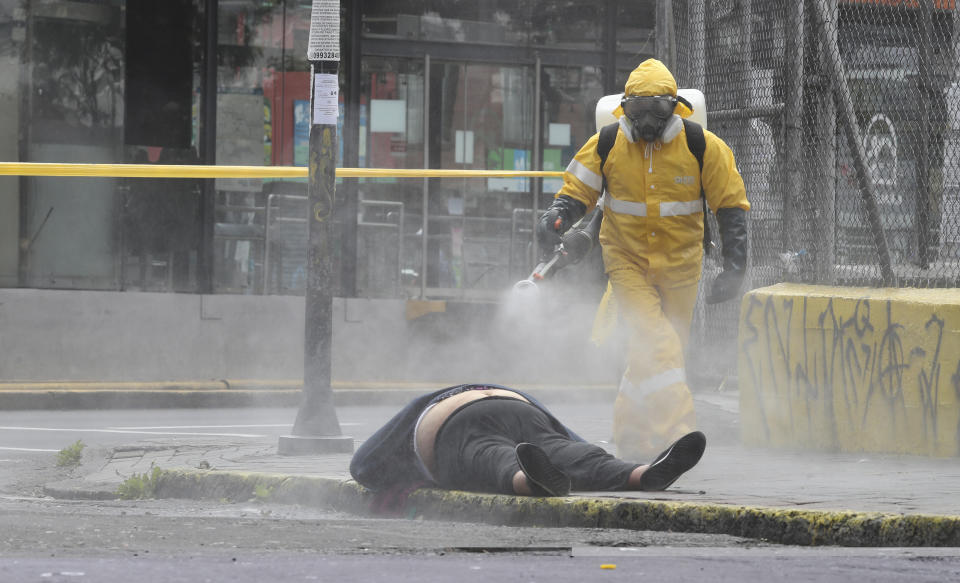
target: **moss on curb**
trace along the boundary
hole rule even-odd
[[[563,498],[537,498],[481,494],[425,488],[411,493],[400,515],[430,519],[546,527],[591,527],[724,534],[794,545],[887,546],[960,546],[960,516],[908,515],[785,509],[614,498],[567,497]],[[374,495],[353,482],[326,478],[238,472],[189,470],[164,470],[157,477],[155,496],[171,498],[222,499],[244,501],[256,498],[256,491],[270,491],[270,502],[326,507],[345,512],[369,514]]]

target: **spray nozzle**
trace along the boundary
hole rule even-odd
[[[539,263],[528,278],[517,283],[514,287],[516,289],[526,282],[530,284],[546,279],[554,273],[567,265],[574,264],[583,259],[590,251],[597,240],[602,219],[602,211],[598,208],[593,213],[589,214],[582,219],[563,236],[560,244],[555,247],[552,254]],[[558,218],[558,223],[562,220]]]
[[[540,291],[539,287],[533,279],[526,279],[517,282],[513,289],[516,294],[526,297],[535,297],[539,295]]]

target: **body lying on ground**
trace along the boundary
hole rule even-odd
[[[705,435],[697,431],[683,435],[647,465],[619,459],[600,447],[585,441],[561,422],[544,406],[529,394],[502,385],[486,384],[464,384],[432,392],[415,398],[358,448],[350,464],[351,476],[364,487],[378,492],[428,486],[477,492],[545,496],[563,496],[572,491],[664,490],[699,461],[705,448]]]

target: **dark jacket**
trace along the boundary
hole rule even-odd
[[[351,460],[350,473],[357,482],[370,490],[378,491],[421,483],[429,483],[430,479],[421,469],[414,451],[414,430],[418,417],[434,397],[455,387],[447,387],[416,398],[406,406],[360,446]],[[510,390],[521,395],[546,414],[559,432],[577,441],[585,441],[566,427],[558,420],[540,403],[530,395],[509,387],[492,384],[465,384],[457,387],[478,386]]]

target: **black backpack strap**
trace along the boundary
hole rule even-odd
[[[706,202],[702,179],[703,163],[704,155],[706,146],[704,132],[701,125],[685,118],[683,120],[688,148],[698,161],[700,173],[700,193],[703,209],[704,237],[703,242],[705,251],[709,252],[712,238],[708,220],[709,210]]]
[[[697,159],[701,172],[703,168],[703,159],[706,147],[704,131],[701,125],[691,120],[684,118],[683,122],[686,132],[687,146]]]
[[[615,122],[601,128],[599,134],[599,138],[597,146],[597,152],[601,162],[600,167],[602,173],[607,157],[615,142],[619,126],[619,122]]]
[[[604,165],[610,151],[615,143],[619,126],[619,122],[615,122],[605,126],[600,130],[597,148],[597,153],[600,159],[600,169],[602,178],[601,197],[605,192],[607,183],[605,174],[603,170]],[[598,212],[602,213],[602,209]]]
[[[619,122],[615,122],[605,126],[600,130],[597,148],[597,153],[600,159],[600,168],[602,179],[602,185],[601,196],[606,190],[606,178],[603,169],[605,162],[610,151],[615,143],[619,126]]]

